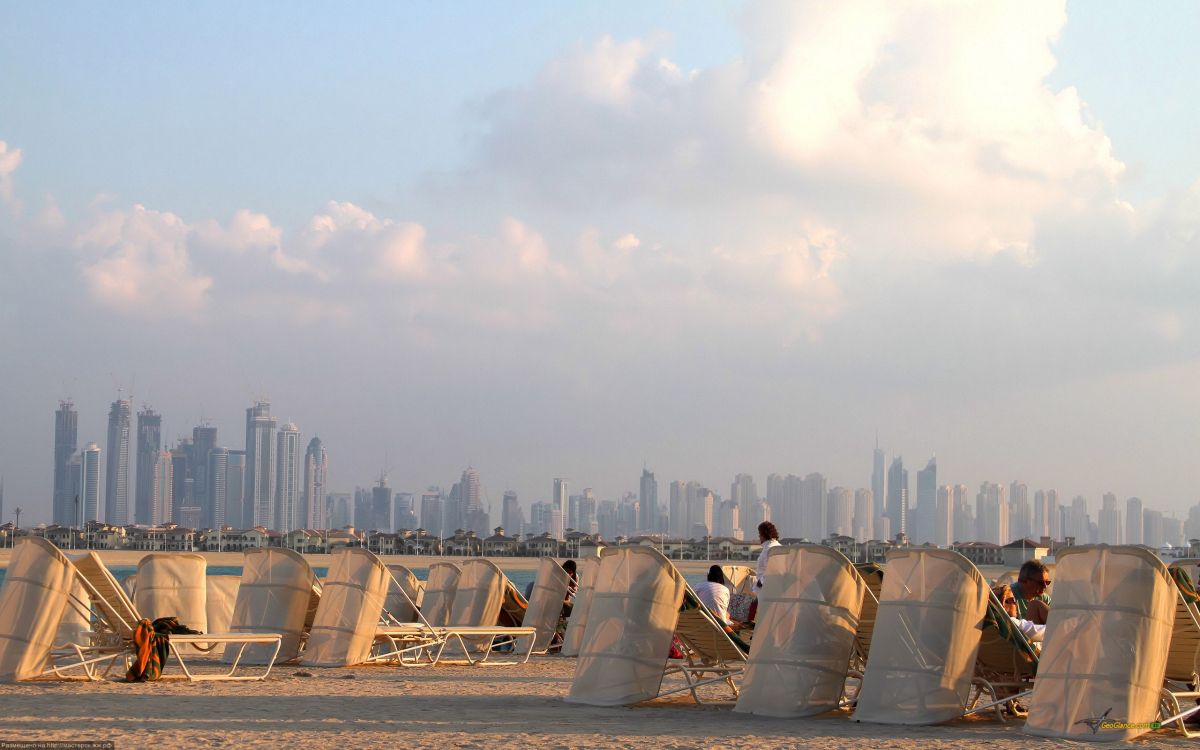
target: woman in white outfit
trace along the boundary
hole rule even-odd
[[[706,581],[695,588],[695,592],[700,600],[719,621],[722,625],[730,625],[729,609],[730,593],[725,583],[723,571],[719,565],[711,565]]]
[[[761,590],[764,583],[767,567],[767,562],[770,550],[774,547],[780,546],[778,530],[772,522],[764,521],[758,525],[759,542],[763,545],[756,566],[756,590]]]

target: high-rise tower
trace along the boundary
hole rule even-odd
[[[131,401],[119,399],[111,404],[108,420],[107,457],[105,476],[105,522],[115,525],[125,525],[129,523],[129,477]]]
[[[304,466],[303,496],[306,509],[306,528],[323,529],[328,528],[326,512],[328,457],[320,437],[313,437],[307,445]]]
[[[205,527],[215,527],[215,511],[213,507],[213,495],[210,476],[210,452],[217,447],[217,427],[200,425],[193,428],[190,465],[193,477],[193,492],[195,504],[200,507],[201,525]]]
[[[244,501],[252,510],[253,525],[275,528],[276,520],[274,513],[275,446],[274,435],[277,422],[270,414],[270,402],[260,401],[246,411],[246,460]]]
[[[553,493],[551,501],[551,518],[549,532],[553,538],[561,540],[564,538],[564,523],[569,501],[568,494],[568,481],[563,478],[554,478],[553,483]]]
[[[307,513],[303,512],[300,504],[301,492],[301,460],[299,442],[299,431],[295,424],[288,422],[280,429],[277,436],[277,447],[275,515],[278,529],[285,531],[301,527],[307,519]]]
[[[640,478],[639,497],[639,510],[640,514],[639,523],[640,530],[647,533],[653,533],[661,531],[658,527],[659,510],[657,497],[658,493],[658,484],[654,474],[645,467]]]
[[[876,443],[873,455],[873,466],[871,480],[871,487],[873,507],[873,531],[875,538],[885,539],[889,533],[883,520],[886,516],[887,504],[885,469],[885,455],[878,443],[878,437],[876,437]]]
[[[909,500],[909,493],[908,472],[904,467],[902,457],[896,456],[889,468],[887,475],[887,493],[886,514],[889,520],[890,533],[894,539],[896,534],[907,533],[907,519]]]
[[[74,525],[78,524],[76,499],[71,492],[68,465],[77,448],[78,415],[71,400],[61,400],[55,416],[55,440],[53,474],[53,523],[61,525]],[[0,523],[4,519],[0,515]]]
[[[936,457],[932,457],[924,469],[917,471],[917,499],[913,522],[910,526],[911,531],[910,541],[914,543],[935,542],[936,536],[935,528],[937,521],[937,470]]]
[[[100,465],[101,448],[94,442],[90,442],[81,454],[81,492],[80,505],[83,524],[98,520],[101,470]]]
[[[162,513],[155,513],[155,484],[158,479],[156,472],[162,451],[161,430],[162,417],[148,407],[137,413],[137,455],[134,517],[136,523],[147,525],[163,522]],[[158,520],[154,520],[157,514]]]

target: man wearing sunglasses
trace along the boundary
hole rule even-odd
[[[1045,565],[1038,560],[1027,560],[1019,570],[1017,583],[1012,589],[1020,619],[1028,620],[1041,625],[1045,625],[1051,598],[1047,592],[1052,581]]]

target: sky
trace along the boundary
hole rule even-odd
[[[875,442],[914,471],[936,455],[942,484],[1020,481],[1088,498],[1094,514],[1105,491],[1179,514],[1200,500],[1200,189],[1200,8],[1189,2],[848,2],[444,3],[64,4],[11,3],[0,6],[0,455],[7,521],[20,504],[23,523],[50,520],[54,409],[69,396],[80,413],[79,443],[104,442],[107,407],[121,393],[160,412],[171,441],[203,420],[218,427],[218,443],[243,448],[245,409],[258,399],[328,447],[331,490],[368,486],[384,470],[397,490],[451,485],[469,464],[477,468],[496,513],[504,490],[517,490],[524,505],[549,499],[554,476],[610,500],[636,488],[643,465],[656,472],[664,499],[670,480],[698,480],[725,496],[736,472],[755,474],[824,472],[832,486],[868,487]]]

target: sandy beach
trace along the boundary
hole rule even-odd
[[[137,684],[73,681],[0,685],[0,740],[112,740],[118,749],[162,747],[299,748],[482,748],[534,746],[560,748],[773,748],[777,747],[938,749],[1001,748],[1037,750],[1065,745],[1023,734],[1020,721],[1000,722],[993,718],[970,718],[935,727],[905,727],[858,724],[845,711],[807,720],[768,719],[731,712],[730,704],[698,706],[687,697],[675,696],[628,708],[599,708],[565,703],[576,660],[562,657],[536,657],[527,665],[511,667],[436,666],[411,668],[387,666],[333,670],[282,665],[263,683],[192,683],[165,677],[178,674],[178,667],[169,663],[163,682]],[[1134,748],[1183,747],[1190,744],[1178,734],[1159,731],[1133,743]]]

